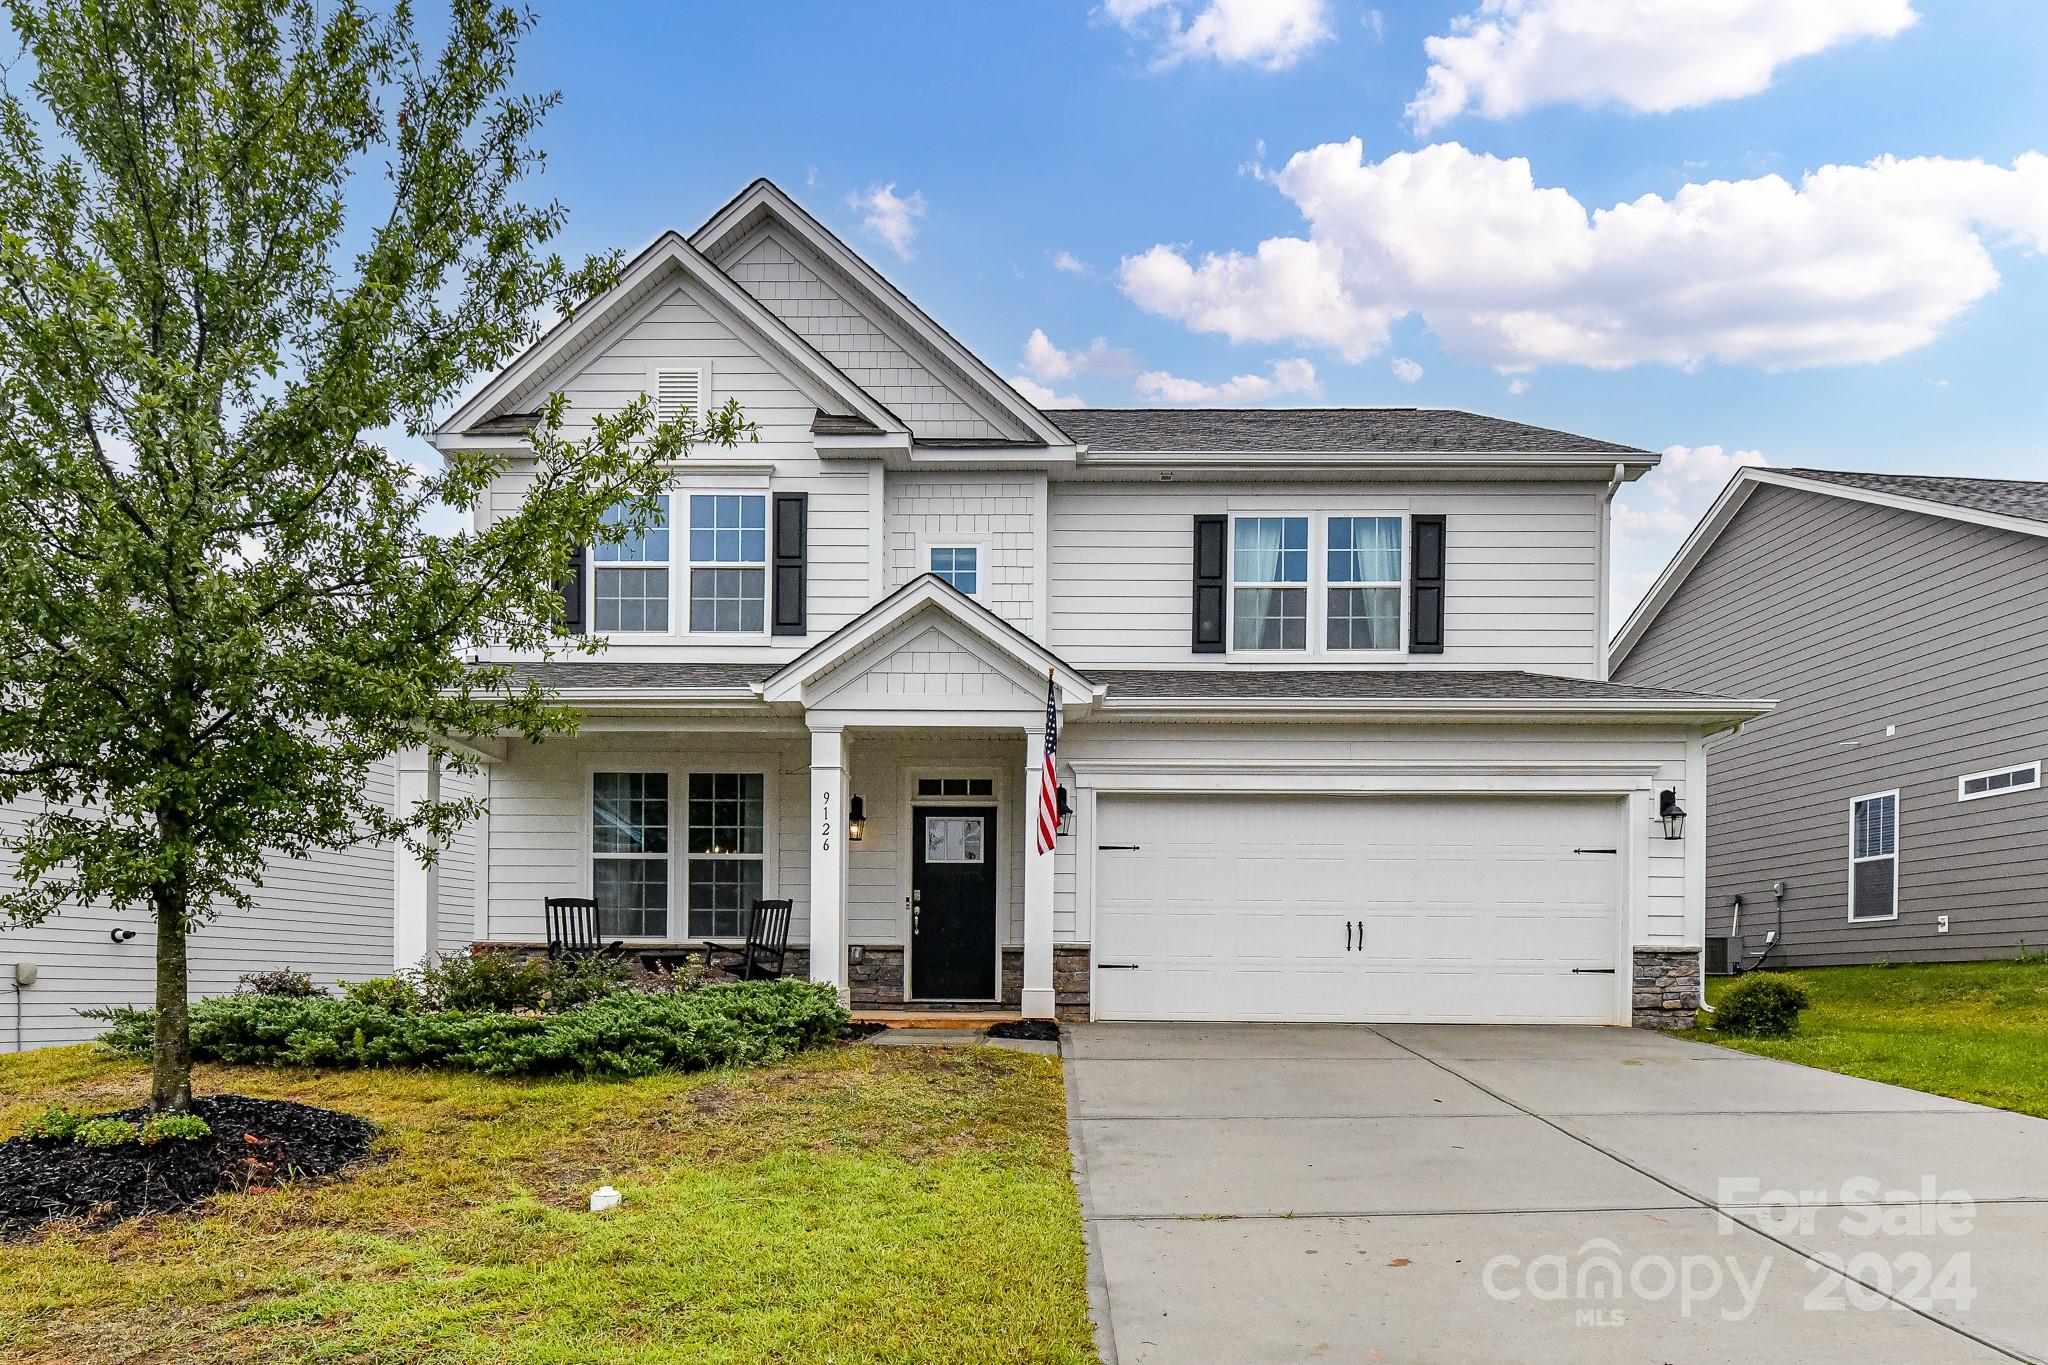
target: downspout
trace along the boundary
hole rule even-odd
[[[1744,723],[1739,721],[1707,735],[1702,739],[1702,753],[1717,739],[1739,735]],[[1701,1012],[1711,1015],[1717,1012],[1706,1000],[1706,978],[1703,969],[1699,978],[1700,982],[1698,1007]],[[1739,894],[1734,897],[1734,915],[1731,927],[1731,938],[1738,936],[1743,904],[1743,898]],[[1731,973],[1739,970],[1735,964],[1731,964]],[[1701,837],[1705,837],[1702,830]]]

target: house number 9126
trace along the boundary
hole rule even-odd
[[[831,845],[832,828],[830,811],[831,793],[821,793],[820,851],[830,851]]]

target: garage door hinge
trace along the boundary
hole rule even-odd
[[[1616,968],[1582,968],[1571,968],[1572,974],[1616,974]]]
[[[1136,851],[1140,850],[1140,845],[1119,845],[1097,845],[1098,851]]]
[[[1586,848],[1582,847],[1573,849],[1574,854],[1618,854],[1618,848]]]
[[[1104,963],[1096,963],[1097,968],[1101,970],[1138,970],[1141,964],[1131,963]]]

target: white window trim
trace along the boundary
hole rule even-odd
[[[677,611],[675,538],[676,530],[675,516],[676,492],[671,489],[660,494],[666,505],[665,529],[669,539],[668,555],[664,561],[599,561],[596,554],[597,544],[589,546],[585,611],[591,634],[634,640],[672,638],[678,627]],[[668,582],[668,628],[661,630],[601,630],[597,623],[598,579],[606,570],[635,570],[662,570]]]
[[[1957,801],[1963,802],[1987,799],[2040,788],[2042,763],[2038,760],[2011,763],[1983,771],[1961,775],[1957,780]],[[1965,792],[1966,784],[1972,780],[2025,770],[2032,769],[2032,780],[1996,789],[1973,793]]]
[[[1337,511],[1323,514],[1315,533],[1321,537],[1319,563],[1311,568],[1311,576],[1325,579],[1318,600],[1314,605],[1323,653],[1340,658],[1390,658],[1404,656],[1409,636],[1411,539],[1412,529],[1408,512]],[[1399,576],[1390,582],[1356,583],[1328,582],[1329,524],[1337,520],[1390,519],[1400,524]],[[1392,588],[1396,591],[1398,607],[1397,639],[1392,646],[1380,649],[1334,647],[1328,644],[1329,590],[1336,587]],[[1312,631],[1311,640],[1318,638]]]
[[[601,858],[640,861],[661,861],[668,864],[667,903],[664,909],[664,926],[672,932],[676,912],[677,888],[674,874],[677,862],[676,777],[674,771],[665,765],[636,764],[628,757],[615,762],[594,763],[585,772],[582,829],[583,896],[595,899],[595,865]],[[595,780],[599,773],[639,775],[663,775],[668,783],[667,853],[641,853],[600,853],[595,850]],[[658,943],[676,941],[671,934],[663,936],[621,936],[621,941],[636,943]]]
[[[978,601],[983,599],[987,590],[990,559],[987,543],[971,540],[942,538],[920,541],[918,548],[918,567],[913,577],[927,573],[935,573],[931,566],[933,552],[939,550],[973,550],[976,555],[976,589],[969,596]]]
[[[622,939],[629,944],[652,945],[699,943],[708,937],[688,933],[687,875],[689,865],[687,811],[689,778],[698,773],[758,773],[763,780],[762,900],[778,898],[780,860],[778,834],[777,758],[767,753],[737,752],[707,757],[705,761],[690,764],[638,761],[629,756],[591,761],[584,770],[581,845],[581,895],[594,899],[594,864],[598,857],[666,858],[670,866],[666,912],[667,934],[663,937],[631,936]],[[669,780],[668,855],[629,855],[597,854],[594,849],[595,776],[599,773],[663,773]],[[745,941],[740,937],[709,936],[709,941],[737,945]],[[807,941],[796,938],[796,925],[791,925],[791,946]],[[675,874],[679,867],[685,875],[679,880]]]
[[[1391,660],[1405,658],[1411,627],[1412,516],[1408,511],[1343,508],[1318,512],[1290,509],[1229,511],[1226,542],[1226,657],[1267,660],[1291,659]],[[1344,584],[1339,586],[1395,586],[1400,612],[1399,638],[1393,647],[1382,649],[1331,648],[1328,643],[1328,564],[1329,524],[1334,519],[1378,518],[1399,520],[1402,528],[1401,577],[1395,584]],[[1236,526],[1243,519],[1305,519],[1309,525],[1307,581],[1303,584],[1245,583],[1245,587],[1305,588],[1307,599],[1306,647],[1299,649],[1269,649],[1241,648],[1236,645],[1236,591],[1241,586],[1236,576]]]
[[[1850,830],[1848,837],[1849,869],[1845,900],[1847,921],[1857,924],[1887,923],[1899,919],[1900,859],[1902,844],[1903,813],[1899,788],[1851,797],[1848,808]],[[1856,807],[1861,803],[1888,798],[1894,802],[1893,848],[1890,853],[1857,857],[1855,850],[1855,823]],[[1891,914],[1877,916],[1860,916],[1855,913],[1855,870],[1858,863],[1888,860],[1892,863],[1892,879]]]
[[[680,524],[684,554],[673,557],[673,531],[671,543],[672,562],[681,581],[672,587],[671,626],[683,641],[707,643],[764,643],[772,640],[773,612],[773,585],[771,567],[773,560],[773,498],[768,488],[694,487],[679,491],[685,513]],[[763,560],[756,562],[730,561],[696,561],[692,554],[690,508],[694,497],[722,497],[758,498],[763,504]],[[758,631],[698,631],[690,629],[692,575],[697,568],[760,568],[763,591],[762,628]]]

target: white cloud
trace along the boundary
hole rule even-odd
[[[1396,378],[1405,384],[1414,384],[1424,376],[1424,369],[1419,363],[1408,357],[1396,357],[1391,362],[1391,369]]]
[[[1246,343],[1293,341],[1328,346],[1354,362],[1383,347],[1394,319],[1419,312],[1454,357],[1511,371],[1549,363],[1615,368],[1652,361],[1691,366],[1707,361],[1780,369],[1881,360],[1921,346],[1999,283],[1989,246],[2010,243],[2048,250],[2048,156],[2025,152],[2009,168],[1975,160],[1883,157],[1862,166],[1825,166],[1792,183],[1777,175],[1683,185],[1670,199],[1653,194],[1590,212],[1565,189],[1538,187],[1527,159],[1486,156],[1449,142],[1367,163],[1357,138],[1304,150],[1266,176],[1305,215],[1308,235],[1268,238],[1252,250],[1190,256],[1162,244],[1121,261],[1120,284],[1139,307]]]
[[[1213,385],[1176,376],[1164,371],[1149,371],[1137,376],[1134,387],[1141,396],[1170,403],[1255,402],[1288,395],[1312,395],[1320,392],[1320,384],[1312,363],[1303,359],[1295,358],[1273,362],[1269,375],[1243,374]]]
[[[1529,386],[1528,381],[1521,377],[1514,377],[1507,386],[1507,393],[1512,396],[1519,396],[1528,392]]]
[[[1079,395],[1058,393],[1051,388],[1023,375],[1012,376],[1009,382],[1025,399],[1040,409],[1073,408],[1086,407],[1085,401]]]
[[[1659,466],[1641,480],[1624,486],[1617,494],[1613,505],[1614,567],[1610,588],[1613,626],[1618,629],[1738,467],[1766,465],[1765,457],[1756,450],[1728,451],[1717,443],[1689,447],[1674,444],[1665,448]]]
[[[914,191],[906,198],[898,196],[893,183],[872,185],[867,190],[848,195],[848,205],[863,214],[862,225],[870,233],[884,242],[904,261],[912,258],[915,237],[927,212],[926,202],[920,192]]]
[[[1893,36],[1917,21],[1909,0],[1539,0],[1484,0],[1477,11],[1453,20],[1450,33],[1424,40],[1431,62],[1424,87],[1406,109],[1415,130],[1425,133],[1472,109],[1489,118],[1504,118],[1544,104],[1616,105],[1643,112],[1667,112],[1755,94],[1767,88],[1780,65],[1854,39]]]
[[[1136,361],[1128,350],[1110,345],[1103,336],[1094,338],[1085,349],[1065,350],[1054,344],[1042,329],[1034,329],[1024,342],[1022,363],[1025,371],[1035,379],[1047,383],[1086,374],[1118,377],[1132,374],[1137,368]]]
[[[1174,0],[1106,0],[1103,11],[1126,31],[1158,44],[1153,66],[1165,69],[1190,60],[1212,60],[1222,64],[1249,63],[1274,71],[1289,68],[1307,52],[1333,37],[1326,0],[1211,0],[1188,22]]]
[[[1075,274],[1086,274],[1088,267],[1070,251],[1062,249],[1056,253],[1053,259],[1053,267],[1060,272]]]

